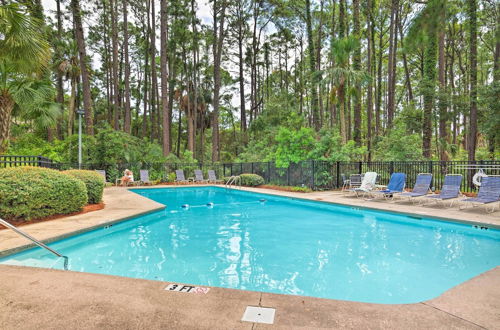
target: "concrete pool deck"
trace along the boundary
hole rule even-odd
[[[162,282],[103,275],[1,265],[0,270],[0,329],[17,329],[21,326],[26,329],[91,328],[148,329],[211,328],[223,329],[300,328],[396,328],[401,329],[426,328],[489,329],[500,328],[500,266],[480,275],[446,292],[438,298],[417,304],[397,305],[383,305],[216,288],[212,288],[207,295],[190,294],[164,291],[167,282]],[[163,208],[162,205],[122,188],[113,187],[105,189],[105,209],[85,214],[24,226],[23,230],[42,240],[51,241]],[[489,215],[478,209],[464,211],[417,206],[405,203],[391,203],[383,201],[365,201],[343,196],[334,192],[292,193],[264,189],[244,188],[244,190],[352,205],[452,219],[472,223],[476,222],[496,226],[500,225],[500,211]],[[246,306],[260,306],[276,308],[276,317],[273,325],[242,322],[241,318]],[[24,239],[7,230],[0,230],[0,256],[29,247]]]

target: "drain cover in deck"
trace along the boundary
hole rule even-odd
[[[268,308],[253,306],[247,306],[247,307],[242,318],[242,322],[243,321],[258,323],[273,324],[274,320],[275,312],[275,308]]]

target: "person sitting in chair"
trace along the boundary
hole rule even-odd
[[[129,184],[130,183],[134,182],[133,173],[133,172],[128,169],[125,169],[124,174],[124,175],[121,179],[121,185],[125,186]]]

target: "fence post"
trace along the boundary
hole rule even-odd
[[[290,169],[291,165],[290,163],[287,169],[287,185],[290,186]]]
[[[392,175],[393,172],[394,174],[394,161],[391,161],[389,165],[389,171],[390,173],[388,174]]]
[[[339,188],[340,186],[340,162],[338,161],[336,161],[336,188]]]
[[[243,174],[243,163],[240,163],[240,175]]]
[[[360,174],[364,173],[362,171],[362,167],[363,163],[364,162],[360,161],[358,163],[358,173]]]
[[[315,190],[315,161],[313,160],[311,160],[312,166],[312,190]]]
[[[252,162],[251,165],[251,173],[254,174],[255,174],[254,171],[254,162]]]
[[[427,173],[433,174],[433,161],[431,161],[433,160],[429,161],[428,165],[429,167],[429,172]],[[431,187],[434,187],[432,183],[433,183],[434,177],[432,174],[431,181]]]
[[[272,182],[271,181],[271,162],[268,162],[268,183]]]

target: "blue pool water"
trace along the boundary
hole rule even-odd
[[[164,210],[53,243],[50,246],[68,256],[70,270],[201,285],[377,303],[413,303],[433,298],[454,286],[500,264],[500,231],[475,229],[470,226],[383,212],[232,190],[216,187],[190,187],[163,189],[140,189],[135,192],[166,205]],[[61,268],[62,262],[38,247],[0,259],[0,263]],[[182,204],[189,204],[189,208],[183,208]]]

